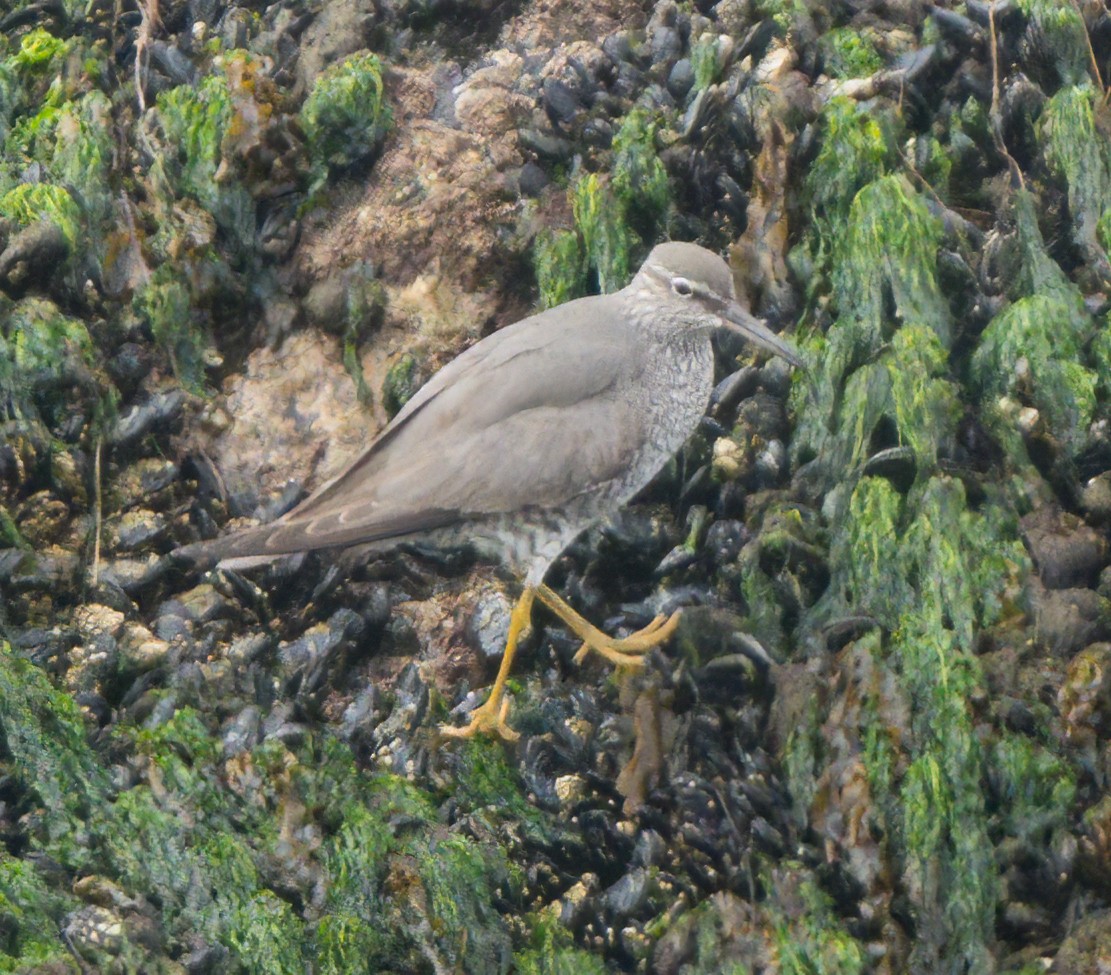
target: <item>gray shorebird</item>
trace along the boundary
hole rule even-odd
[[[521,633],[528,625],[534,599],[548,607],[583,642],[578,658],[592,650],[616,665],[637,665],[647,651],[670,638],[680,615],[659,616],[644,628],[623,638],[611,638],[588,622],[542,581],[550,565],[581,532],[609,516],[646,485],[693,433],[705,411],[713,384],[712,332],[724,327],[801,367],[797,351],[736,303],[731,272],[723,258],[695,244],[674,242],[656,245],[630,284],[620,292],[575,300],[529,317],[480,340],[434,375],[344,471],[275,522],[177,550],[178,556],[197,561],[248,564],[291,552],[356,545],[385,549],[407,542],[446,547],[471,546],[480,557],[500,561],[525,582],[512,614],[505,651],[490,694],[465,727],[443,729],[456,737],[492,730],[512,740],[505,686]]]

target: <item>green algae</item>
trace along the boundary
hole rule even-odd
[[[833,277],[833,291],[842,315],[857,319],[861,351],[874,352],[877,342],[886,337],[891,326],[900,323],[920,323],[933,328],[944,346],[949,347],[951,327],[948,305],[936,280],[937,249],[940,241],[940,226],[903,175],[884,176],[860,190],[852,202]],[[888,315],[888,306],[892,306],[893,316]]]
[[[643,108],[634,108],[624,118],[614,137],[611,187],[624,221],[630,224],[644,239],[650,239],[664,218],[671,202],[671,194],[667,172],[656,151],[655,140],[660,121]]]
[[[1062,3],[1055,0],[1019,0],[1018,5],[1027,18],[1027,38],[1035,38],[1039,49],[1036,64],[1049,63],[1053,70],[1053,82],[1064,85],[1077,85],[1087,79],[1090,65],[1087,31],[1079,9],[1070,3]]]
[[[44,183],[22,183],[0,197],[0,216],[6,217],[22,228],[41,221],[48,221],[58,226],[71,250],[77,244],[81,229],[81,218],[80,209],[68,191],[61,186]]]
[[[1096,125],[1095,112],[1102,95],[1089,84],[1077,84],[1061,89],[1047,103],[1038,122],[1038,135],[1049,171],[1067,188],[1069,211],[1073,219],[1073,237],[1080,247],[1099,247],[1098,228],[1105,214],[1111,207],[1111,145]]]
[[[377,152],[392,122],[392,115],[385,98],[381,61],[376,55],[368,53],[353,56],[329,67],[317,77],[301,109],[300,118],[318,180],[326,179],[329,171],[345,169],[370,157]]]
[[[633,254],[655,239],[672,202],[666,170],[656,152],[655,139],[658,123],[646,109],[635,108],[626,115],[614,138],[610,175],[591,173],[578,175],[568,192],[574,226],[572,230],[546,231],[538,235],[533,248],[533,261],[542,307],[548,308],[590,293],[609,293],[624,287],[630,277]]]
[[[29,833],[30,844],[66,866],[75,868],[84,864],[83,845],[87,840],[88,823],[107,798],[107,777],[86,745],[84,721],[70,696],[54,689],[41,670],[14,654],[5,644],[0,649],[0,764],[22,794],[28,810],[39,809]]]
[[[785,858],[775,863],[757,862],[758,882],[765,895],[754,903],[743,902],[734,894],[725,892],[702,901],[678,917],[663,938],[684,959],[680,970],[688,975],[747,975],[755,958],[763,962],[763,970],[805,975],[854,975],[869,970],[864,950],[840,921],[832,900],[821,888],[812,871],[796,860]]]
[[[630,232],[622,219],[622,211],[609,185],[596,173],[578,177],[568,192],[575,230],[541,233],[534,247],[534,261],[542,307],[549,307],[589,293],[612,292],[624,286],[630,274]]]
[[[863,948],[845,929],[838,919],[832,900],[798,863],[789,862],[777,866],[765,879],[766,885],[780,887],[784,879],[774,875],[791,871],[799,874],[793,890],[794,897],[802,904],[786,906],[773,903],[770,913],[773,930],[773,941],[780,971],[786,975],[857,975],[867,970]]]
[[[899,120],[890,113],[870,111],[850,98],[839,96],[830,99],[823,107],[818,121],[820,137],[818,152],[802,181],[799,195],[802,208],[809,218],[801,238],[788,254],[788,262],[806,283],[807,303],[813,306],[824,300],[831,287],[831,275],[836,262],[843,260],[844,251],[841,247],[851,206],[858,192],[893,170],[898,162],[897,136],[901,128]]]
[[[989,763],[999,802],[997,814],[1005,834],[1033,844],[1043,845],[1048,843],[1054,831],[1067,825],[1077,791],[1076,770],[1044,745],[1032,739],[1015,735],[1005,735],[992,744]]]
[[[96,357],[92,337],[83,323],[62,313],[54,303],[44,298],[27,297],[6,308],[6,320],[0,332],[0,417],[16,419],[23,417],[40,417],[50,425],[73,398],[73,389],[60,389],[62,379],[75,384],[94,366]]]
[[[987,415],[997,423],[1009,422],[1001,412],[997,399],[1006,396],[1031,403],[1043,414],[1051,432],[1070,451],[1075,452],[1083,447],[1096,405],[1097,375],[1080,363],[1081,336],[1077,327],[1087,324],[1082,307],[1058,295],[1033,295],[1019,300],[995,317],[986,330],[971,363],[971,377],[979,385]]]
[[[915,138],[916,166],[920,175],[928,183],[931,190],[942,200],[948,200],[950,196],[950,186],[953,163],[953,159],[940,140],[931,134],[925,134]]]
[[[112,181],[110,176],[113,148],[111,141],[111,106],[106,96],[98,91],[92,91],[60,107],[54,128],[52,144],[46,147],[44,163],[55,180],[73,190],[89,226],[97,227],[103,234],[103,223],[112,213],[111,191]]]
[[[345,369],[355,385],[357,397],[364,405],[372,402],[373,394],[366,379],[359,353],[360,344],[380,325],[386,302],[385,292],[380,282],[376,280],[373,268],[365,263],[353,268],[344,288],[344,317],[342,325],[343,359]],[[386,378],[387,385],[391,382],[389,373]]]
[[[29,861],[17,859],[4,851],[0,851],[0,973],[26,972],[34,967],[64,964],[70,957],[69,950],[56,935],[59,919],[78,906],[76,898],[52,889]]]
[[[607,970],[603,962],[597,956],[574,946],[570,934],[563,925],[542,915],[535,915],[525,920],[530,933],[528,946],[514,955],[515,970],[520,975],[603,975]]]
[[[570,193],[574,223],[582,242],[582,250],[587,266],[587,275],[600,293],[608,293],[620,289],[627,281],[630,273],[629,236],[623,221],[621,211],[614,203],[612,192],[597,175],[592,173],[582,177],[575,182]]]
[[[587,294],[587,277],[582,247],[578,234],[571,230],[546,231],[538,236],[533,246],[533,262],[542,308],[551,308]]]
[[[103,201],[108,196],[111,155],[110,103],[102,92],[94,90],[57,105],[47,103],[38,112],[21,117],[4,142],[4,167],[13,173],[34,162],[41,163],[51,181],[76,191],[84,209],[89,209],[95,217],[102,215],[105,208]]]
[[[419,387],[417,361],[411,353],[404,353],[397,361],[390,366],[384,379],[381,393],[383,406],[389,418],[393,418],[416,392]]]
[[[707,33],[692,43],[690,50],[690,62],[694,77],[694,90],[702,91],[719,80],[722,70],[722,65],[717,34]]]
[[[0,547],[11,548],[19,548],[29,552],[32,547],[22,536],[13,518],[6,505],[0,504]]]
[[[969,509],[961,483],[937,473],[941,456],[950,452],[963,408],[950,363],[951,317],[936,274],[941,228],[902,175],[882,175],[855,191],[849,206],[835,193],[814,213],[832,232],[831,300],[835,319],[826,336],[803,339],[818,365],[813,395],[799,384],[792,393],[800,420],[794,443],[802,459],[817,458],[818,481],[826,485],[825,511],[832,524],[829,585],[822,599],[803,617],[802,632],[818,634],[825,621],[864,615],[875,620],[881,629],[860,639],[895,672],[895,691],[910,703],[910,729],[889,729],[880,716],[889,713],[876,687],[861,702],[864,763],[894,862],[903,864],[903,881],[915,907],[918,930],[911,961],[926,971],[954,967],[976,970],[988,964],[999,895],[984,780],[987,758],[974,728],[970,703],[981,690],[983,680],[973,652],[978,635],[1009,614],[1030,566],[1013,524],[993,505],[978,513]],[[817,712],[791,734],[784,756],[792,789],[803,788],[803,813],[815,794],[805,781],[820,774],[824,756]],[[910,447],[914,460],[914,482],[900,489],[884,478],[861,476],[871,454],[886,446]],[[1052,277],[1053,268],[1030,261],[1029,277],[1043,283]],[[886,164],[881,150],[862,157],[877,171]],[[882,134],[873,130],[872,147],[883,148]]]
[[[0,766],[27,811],[31,844],[75,872],[98,872],[157,906],[170,945],[196,938],[228,948],[236,970],[301,973],[310,962],[320,971],[350,972],[450,970],[489,972],[502,970],[510,949],[509,929],[493,902],[512,877],[507,858],[497,845],[448,828],[439,818],[435,798],[397,777],[359,772],[348,747],[326,737],[308,741],[297,755],[273,739],[227,760],[211,722],[194,709],[180,708],[164,721],[142,728],[116,726],[115,744],[135,756],[140,781],[117,794],[85,736],[84,722],[69,696],[54,690],[40,669],[5,650],[0,655]],[[0,868],[0,916],[7,922],[0,946],[0,970],[14,970],[63,950],[56,933],[62,914],[79,906],[71,894],[36,875],[28,863],[3,855]],[[316,910],[304,914],[280,889],[285,862],[295,887],[299,869],[316,878],[324,899]]]
[[[174,255],[174,241],[186,236],[180,215],[174,213],[173,201],[183,197],[194,200],[231,239],[239,249],[250,250],[255,230],[254,207],[249,194],[243,185],[225,174],[232,164],[223,149],[234,117],[233,98],[227,74],[219,71],[205,77],[196,85],[183,85],[159,94],[156,104],[156,118],[161,134],[162,149],[152,165],[150,175],[160,209],[162,224],[154,244],[163,257]]]
[[[509,764],[503,748],[493,741],[469,739],[459,753],[455,773],[459,786],[455,796],[462,810],[488,816],[493,813],[499,821],[509,821],[524,827],[531,839],[542,841],[548,838],[540,812],[525,799],[525,788],[517,768]]]
[[[889,176],[870,184],[857,194],[850,209],[833,280],[833,295],[839,315],[824,338],[816,336],[803,341],[804,352],[819,364],[810,389],[798,383],[791,394],[800,420],[793,447],[802,457],[819,457],[827,478],[850,484],[876,446],[903,445],[912,448],[920,477],[928,473],[954,434],[961,410],[957,389],[950,376],[947,347],[952,336],[949,309],[936,278],[936,254],[941,230],[902,176]],[[886,443],[875,440],[887,428]]]
[[[1007,296],[1013,300],[1037,294],[1055,295],[1076,305],[1079,312],[1084,300],[1079,291],[1048,252],[1038,224],[1034,197],[1024,190],[1014,194],[1013,209],[1015,228],[1014,241],[1015,253],[1005,281]]]
[[[1106,385],[1106,356],[1111,349],[1102,330],[1097,331],[1081,294],[1047,252],[1037,223],[1032,196],[1022,191],[1014,199],[1015,228],[1009,258],[1008,295],[1013,301],[989,322],[969,363],[969,376],[979,395],[984,417],[1018,469],[1027,469],[1030,463],[1022,438],[1017,435],[1016,414],[1023,405],[1036,407],[1054,441],[1071,457],[1084,450],[1090,424],[1096,415],[1099,390]]]
[[[870,77],[883,67],[883,61],[872,41],[858,30],[848,27],[842,27],[828,31],[822,35],[819,46],[823,56],[825,70],[832,78],[845,79]]]
[[[821,144],[817,155],[806,175],[803,188],[803,198],[817,225],[819,232],[836,231],[838,222],[846,217],[856,195],[861,189],[891,171],[897,160],[896,125],[886,114],[872,112],[849,97],[839,96],[830,99],[823,108],[820,119]]]
[[[17,73],[26,77],[32,75],[47,76],[56,74],[61,70],[62,64],[70,48],[70,42],[54,36],[44,28],[38,27],[25,34],[20,40],[19,50],[7,60],[7,64]]]
[[[905,880],[922,917],[923,931],[914,952],[926,967],[960,962],[975,969],[986,963],[999,893],[982,782],[986,758],[974,729],[970,705],[983,681],[973,650],[976,634],[1000,620],[1029,565],[1014,524],[968,510],[961,482],[937,475],[916,486],[905,498],[883,479],[866,476],[857,484],[831,548],[830,598],[849,612],[871,614],[889,635],[882,645],[911,704],[911,737],[906,744],[908,763],[902,781],[892,781],[890,754],[885,761],[893,795],[876,799],[902,821],[899,831],[906,863]]]
[[[209,341],[203,323],[194,313],[193,296],[186,281],[181,280],[179,269],[169,262],[160,266],[134,294],[133,307],[141,319],[146,322],[157,345],[166,352],[175,375],[188,388],[198,391],[203,387],[205,354]]]

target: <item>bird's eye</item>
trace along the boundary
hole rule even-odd
[[[687,297],[693,295],[693,287],[688,279],[681,277],[674,277],[671,283],[673,291],[680,296]]]

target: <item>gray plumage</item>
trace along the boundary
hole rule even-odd
[[[640,490],[692,434],[705,410],[713,383],[712,330],[729,326],[799,365],[793,350],[735,304],[731,274],[722,258],[694,244],[668,243],[655,247],[632,282],[620,292],[576,300],[530,317],[484,338],[435,374],[345,470],[276,522],[178,550],[181,557],[209,561],[249,558],[369,543],[382,548],[413,541],[436,545],[470,544],[524,576],[527,587],[539,585],[548,566],[581,531],[610,514]]]

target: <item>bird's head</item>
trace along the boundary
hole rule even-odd
[[[666,307],[673,309],[680,323],[697,328],[730,330],[762,348],[782,357],[796,367],[804,367],[804,361],[794,346],[770,330],[762,320],[754,316],[737,303],[730,268],[720,256],[696,244],[681,242],[666,242],[653,248],[630,286],[645,290]]]

